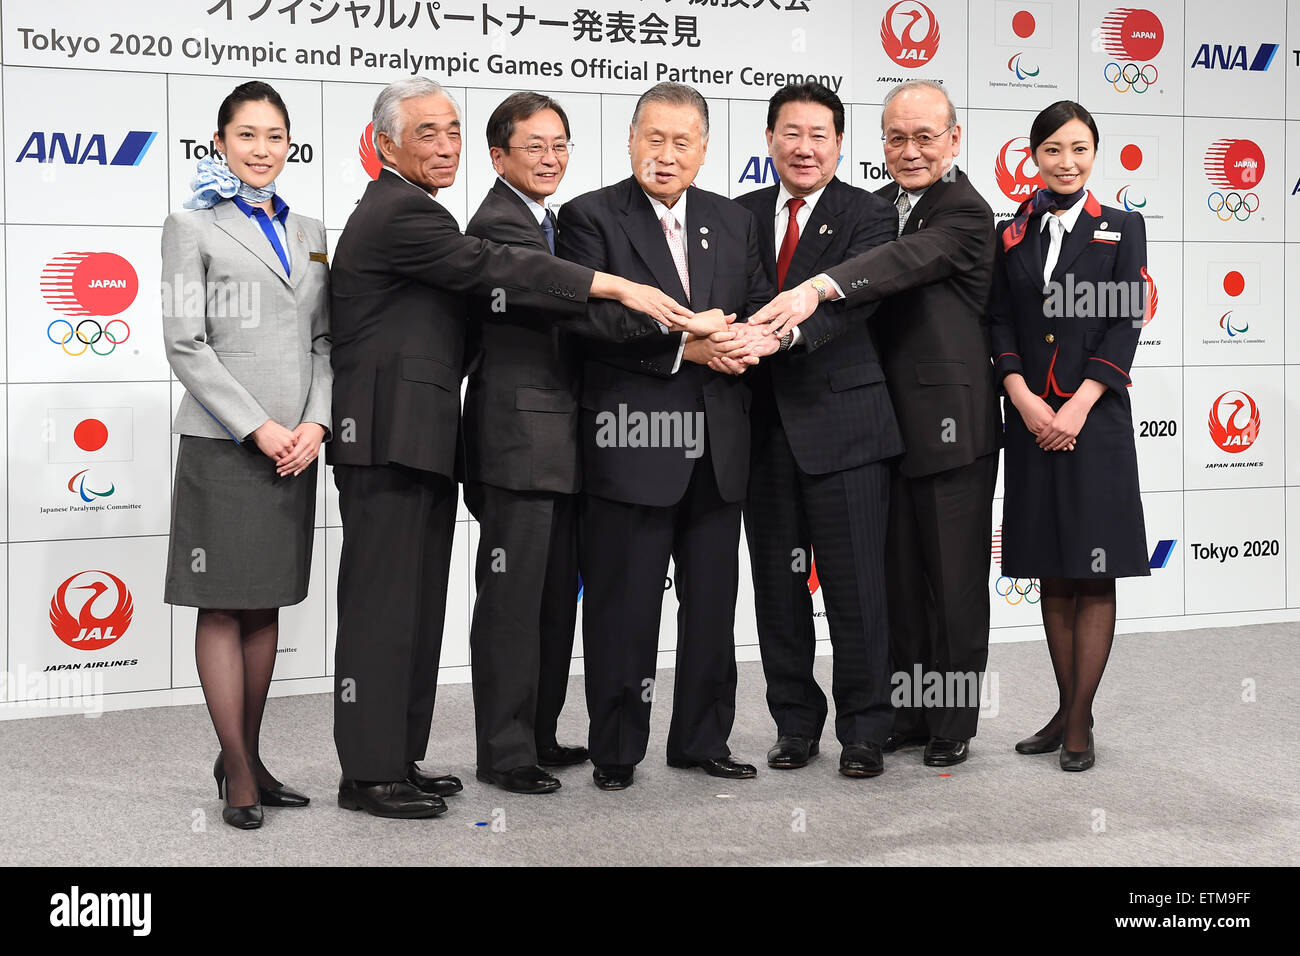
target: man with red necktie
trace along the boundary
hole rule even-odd
[[[756,617],[770,709],[779,737],[768,754],[769,766],[783,770],[802,767],[817,753],[828,704],[812,673],[816,638],[807,581],[813,556],[826,607],[832,645],[836,736],[842,745],[839,772],[850,777],[874,777],[883,771],[881,748],[893,724],[883,556],[888,494],[888,459],[903,452],[902,440],[867,319],[876,306],[826,307],[782,340],[779,351],[745,375],[753,391],[750,478],[744,516],[754,586]],[[887,201],[835,178],[844,128],[844,108],[837,95],[819,83],[785,86],[770,99],[766,136],[780,183],[738,198],[758,221],[764,266],[779,289],[789,288],[894,237],[895,211]]]

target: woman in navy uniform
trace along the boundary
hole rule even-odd
[[[1092,703],[1112,645],[1116,615],[1115,578],[1149,574],[1130,402],[1130,368],[1143,322],[1147,285],[1145,227],[1140,214],[1101,205],[1085,187],[1096,156],[1098,133],[1093,117],[1078,103],[1060,101],[1036,116],[1029,142],[1044,184],[1000,230],[991,306],[993,359],[1007,396],[1002,571],[1007,577],[1041,578],[1043,621],[1059,691],[1059,709],[1041,730],[1015,745],[1019,753],[1036,754],[1059,750],[1063,770],[1085,770],[1093,765]]]

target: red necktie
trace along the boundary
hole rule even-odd
[[[793,197],[787,201],[788,221],[786,229],[779,252],[777,266],[778,291],[784,288],[785,280],[799,238],[799,229],[797,221],[797,214],[799,210],[805,203],[804,199]]]

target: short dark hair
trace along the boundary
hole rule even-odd
[[[657,84],[641,94],[635,106],[631,121],[633,128],[637,125],[643,106],[653,103],[662,103],[672,106],[692,106],[699,112],[701,120],[701,134],[706,139],[709,133],[709,117],[707,101],[699,91],[687,85],[669,81],[665,81]]]
[[[223,100],[218,110],[217,129],[224,139],[226,126],[230,123],[237,108],[247,102],[269,102],[280,111],[283,117],[286,135],[290,132],[290,123],[287,108],[282,98],[274,88],[262,81],[250,81],[239,85]]]
[[[843,104],[837,94],[823,84],[816,82],[809,82],[798,84],[789,84],[781,88],[770,98],[767,116],[767,130],[774,131],[781,106],[791,102],[805,102],[823,105],[831,111],[836,135],[842,135],[845,127],[845,113]]]
[[[1099,142],[1098,130],[1092,115],[1081,105],[1074,101],[1062,100],[1052,104],[1038,114],[1032,124],[1029,138],[1031,153],[1035,153],[1041,144],[1072,119],[1078,119],[1088,127],[1092,135],[1094,150]]]
[[[532,92],[518,92],[509,96],[498,105],[489,118],[486,129],[486,136],[489,147],[508,148],[517,123],[527,119],[539,112],[549,109],[557,113],[563,125],[566,139],[570,139],[570,128],[568,119],[564,110],[556,100],[543,94]]]

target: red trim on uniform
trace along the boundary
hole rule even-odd
[[[1054,376],[1054,367],[1059,349],[1059,344],[1054,351],[1049,367],[1044,391],[1037,396],[1044,399],[1047,397],[1049,390],[1053,392],[1059,397],[1067,398],[1071,397],[1076,393],[1062,391]]]
[[[1092,217],[1100,218],[1102,214],[1102,208],[1099,202],[1089,190],[1084,202],[1084,210]]]
[[[1089,241],[1091,243],[1118,245],[1117,240],[1112,240],[1095,238]]]
[[[1109,361],[1092,355],[1089,359],[1102,362],[1121,372],[1127,379],[1131,377],[1120,367]]]
[[[1017,353],[1008,352],[1006,353],[1002,353],[996,357],[995,362],[1000,361],[1001,358],[1008,356],[1013,356],[1019,358],[1021,356]]]

